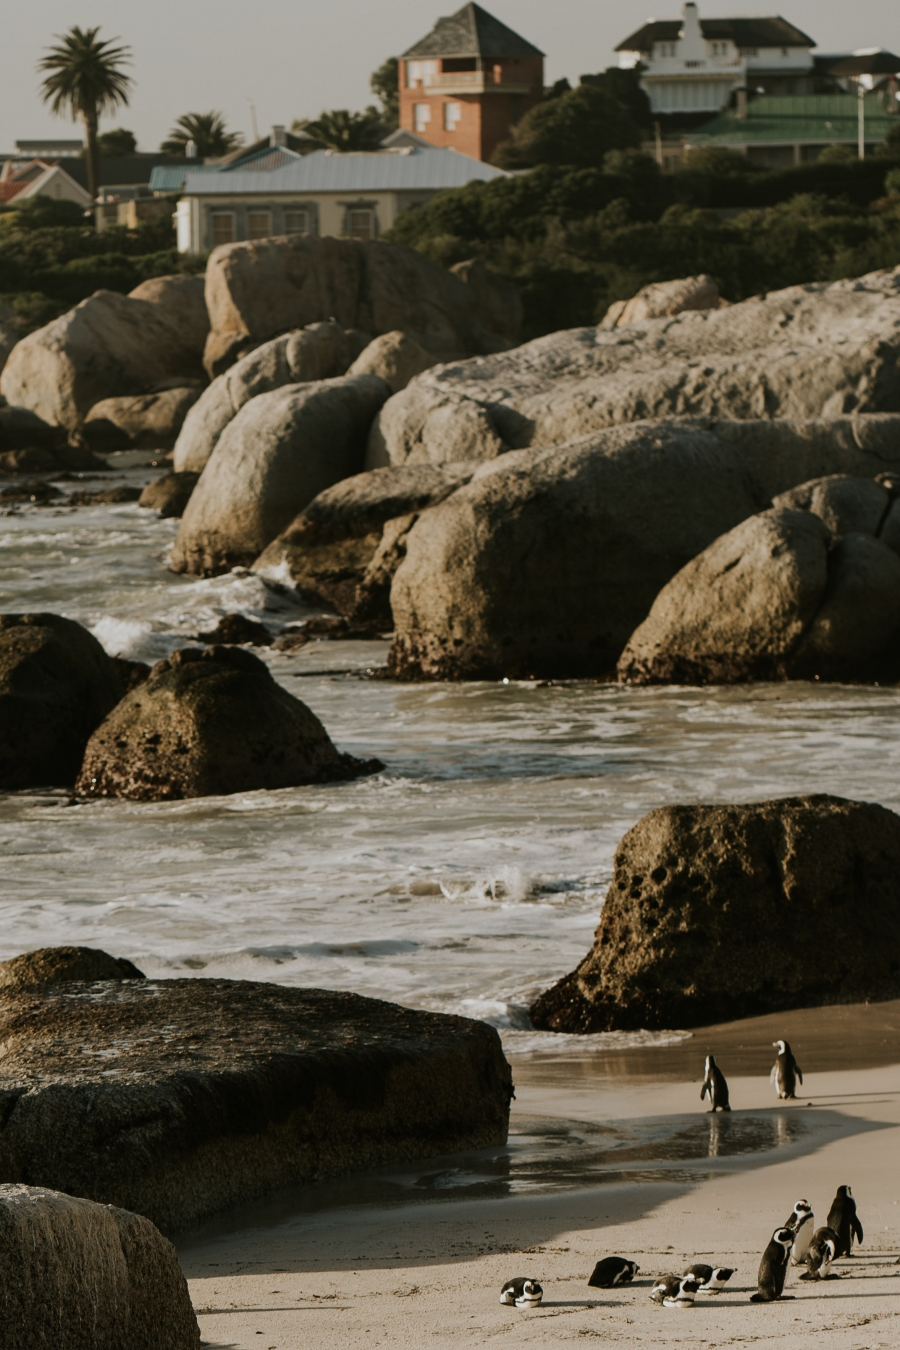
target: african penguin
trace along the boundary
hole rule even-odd
[[[657,1279],[652,1287],[650,1297],[655,1301],[665,1307],[683,1309],[692,1307],[700,1284],[696,1278],[689,1276],[680,1277],[673,1274],[668,1274]]]
[[[758,1292],[750,1297],[752,1302],[765,1302],[777,1300],[782,1297],[788,1266],[788,1259],[794,1236],[793,1229],[781,1228],[775,1231],[761,1258],[758,1274]]]
[[[718,1294],[735,1272],[733,1268],[714,1267],[701,1263],[694,1263],[684,1273],[686,1277],[692,1277],[699,1282],[699,1292],[710,1294]]]
[[[708,1093],[711,1104],[711,1113],[718,1109],[730,1112],[728,1086],[725,1078],[718,1066],[714,1056],[708,1055],[705,1062],[705,1074],[701,1092],[701,1102]]]
[[[812,1208],[807,1200],[803,1199],[797,1201],[792,1212],[784,1226],[792,1230],[794,1234],[794,1238],[791,1255],[791,1264],[796,1266],[804,1262],[814,1230],[814,1218]]]
[[[830,1277],[832,1263],[836,1255],[839,1242],[838,1234],[828,1226],[816,1230],[808,1249],[806,1261],[808,1269],[806,1274],[801,1276],[800,1279],[823,1280]]]
[[[517,1277],[507,1281],[501,1290],[500,1301],[502,1305],[513,1306],[521,1309],[538,1307],[541,1303],[543,1292],[542,1287],[536,1280],[525,1277]]]
[[[770,1079],[774,1084],[776,1091],[776,1096],[780,1099],[794,1099],[796,1095],[796,1088],[797,1080],[802,1085],[803,1079],[801,1070],[794,1057],[789,1044],[782,1039],[772,1043],[778,1051],[778,1055],[770,1075]]]
[[[854,1237],[861,1244],[863,1240],[863,1230],[857,1215],[856,1203],[852,1196],[850,1185],[841,1185],[838,1189],[825,1223],[838,1235],[838,1247],[836,1257],[851,1256]]]
[[[588,1282],[589,1286],[600,1288],[610,1288],[629,1283],[633,1280],[639,1269],[638,1263],[620,1257],[606,1257],[597,1263]]]

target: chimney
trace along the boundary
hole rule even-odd
[[[188,140],[185,147],[185,154],[187,159],[194,159],[198,158],[198,152],[196,143],[192,140]]]
[[[743,121],[747,120],[747,89],[743,87],[736,90],[736,116],[737,120]]]
[[[270,144],[273,146],[286,145],[287,139],[286,127],[283,125],[273,125],[271,129],[270,138]]]

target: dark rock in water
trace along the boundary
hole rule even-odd
[[[0,1350],[144,1350],[200,1350],[200,1332],[175,1249],[148,1219],[136,1214],[37,1186],[8,1184],[0,1186],[0,1255],[5,1273],[0,1299]]]
[[[53,614],[0,614],[0,789],[73,783],[90,735],[123,694],[115,668],[99,642],[80,624]]]
[[[63,495],[60,490],[45,481],[35,482],[25,481],[0,489],[0,503],[4,504],[21,503],[28,503],[45,504],[51,501],[60,499]]]
[[[255,646],[267,646],[272,644],[272,635],[263,623],[236,612],[227,614],[221,617],[213,630],[198,634],[198,640],[208,644],[251,644]]]
[[[618,1029],[691,1027],[788,1009],[861,1000],[897,998],[900,986],[900,817],[880,806],[818,794],[747,805],[668,807],[648,813],[621,840],[593,948],[577,969],[539,997],[530,1012],[539,1029],[575,1033]]]
[[[114,957],[99,949],[76,946],[60,946],[44,948],[22,954],[0,963],[0,987],[20,988],[74,981],[144,979],[143,973],[127,959]]]
[[[77,490],[70,495],[69,500],[70,505],[90,505],[131,503],[139,500],[142,491],[138,488],[121,485],[112,488],[96,490]]]
[[[147,681],[129,693],[90,738],[75,790],[87,796],[114,796],[142,800],[165,800],[347,780],[382,769],[380,761],[362,761],[338,751],[311,710],[277,684],[262,661],[239,647],[219,645],[203,649],[183,649],[155,665]]]
[[[358,588],[368,582],[368,570],[380,548],[386,523],[438,503],[472,478],[477,463],[438,465],[416,464],[382,468],[352,476],[321,492],[259,556],[252,570],[286,569],[302,597],[310,603],[323,605],[355,618]],[[391,626],[389,596],[393,570],[386,580],[386,600],[377,611],[378,621]],[[374,602],[367,598],[369,610]]]
[[[180,473],[172,472],[163,475],[145,488],[138,499],[139,505],[144,508],[156,509],[163,518],[178,518],[182,516],[199,477],[198,473],[185,471]]]
[[[27,447],[0,454],[0,472],[7,474],[57,472],[61,467],[58,459],[51,451],[40,447]]]
[[[127,692],[141,684],[148,678],[151,668],[147,663],[118,656],[111,659],[122,686],[123,692]]]
[[[193,979],[114,982],[0,992],[4,1047],[0,1078],[4,1125],[0,1135],[0,1180],[27,1176],[31,1182],[144,1213],[166,1233],[178,1232],[215,1213],[289,1185],[395,1162],[504,1143],[507,1131],[512,1079],[495,1029],[480,1021],[419,1011],[347,993],[281,987],[273,984]]]
[[[60,427],[49,424],[28,408],[17,406],[0,407],[0,451],[4,452],[34,448],[53,450],[65,440],[65,434]]]
[[[353,628],[344,617],[336,616],[317,616],[294,625],[290,625],[281,630],[273,645],[278,651],[293,651],[316,639],[323,638],[331,640],[366,640],[372,637],[371,631],[365,627]]]

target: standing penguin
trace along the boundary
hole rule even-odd
[[[863,1230],[857,1215],[857,1208],[849,1185],[841,1185],[838,1189],[827,1218],[827,1227],[833,1230],[838,1236],[838,1247],[836,1257],[851,1256],[854,1237],[861,1244],[863,1240]]]
[[[714,1056],[708,1055],[705,1062],[705,1075],[701,1091],[701,1102],[708,1093],[711,1103],[711,1109],[713,1113],[718,1109],[730,1112],[728,1086],[725,1078],[718,1066]]]
[[[752,1302],[763,1302],[774,1301],[782,1297],[788,1266],[788,1260],[794,1237],[793,1230],[788,1228],[780,1228],[775,1231],[761,1258],[758,1274],[758,1292],[750,1297]]]
[[[770,1079],[776,1088],[776,1094],[779,1099],[794,1099],[796,1095],[796,1088],[797,1080],[802,1085],[803,1079],[801,1070],[794,1057],[789,1044],[783,1040],[778,1040],[772,1044],[778,1051],[776,1062],[771,1072]]]
[[[808,1272],[800,1279],[821,1280],[831,1278],[831,1265],[836,1256],[839,1240],[837,1233],[827,1226],[817,1230],[812,1238],[807,1255]]]
[[[783,1227],[793,1230],[794,1238],[791,1255],[791,1264],[795,1266],[802,1264],[805,1260],[814,1229],[814,1218],[812,1208],[807,1200],[803,1199],[797,1201],[792,1213]]]

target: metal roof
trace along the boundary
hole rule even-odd
[[[794,25],[779,16],[746,19],[740,18],[700,19],[700,27],[703,38],[710,41],[732,40],[738,48],[816,47],[815,41]],[[631,51],[650,52],[656,42],[678,41],[683,29],[682,19],[661,21],[649,21],[615,48],[616,51]]]
[[[748,103],[746,119],[739,119],[730,109],[685,138],[691,145],[745,145],[749,144],[806,142],[828,144],[844,141],[856,143],[858,134],[858,98],[854,95],[812,95],[795,97],[761,96]],[[897,119],[886,113],[880,95],[875,92],[865,97],[866,141],[873,141],[884,138]]]
[[[544,53],[475,3],[468,3],[453,15],[439,18],[429,34],[402,54],[404,58],[434,57],[542,57]]]
[[[352,193],[390,191],[440,190],[463,186],[472,181],[488,181],[507,176],[504,171],[453,150],[436,148],[426,150],[412,149],[398,152],[312,153],[266,173],[236,168],[227,172],[189,171],[183,191],[188,195],[274,195],[287,193],[342,192]]]
[[[209,173],[230,174],[243,170],[256,173],[269,172],[300,159],[298,154],[283,146],[272,146],[266,142],[245,153],[242,159],[235,162],[230,159],[206,163],[184,158],[173,165],[157,166],[151,173],[149,185],[151,191],[160,193],[181,191],[189,173]]]

